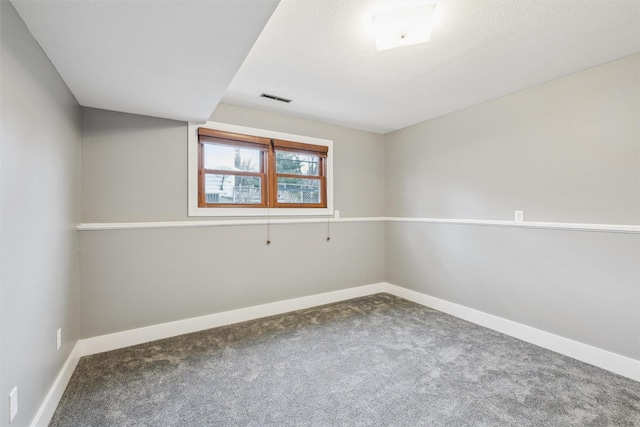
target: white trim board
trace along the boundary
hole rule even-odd
[[[607,232],[636,234],[640,233],[640,225],[614,224],[573,223],[547,222],[536,222],[526,221],[518,222],[506,220],[489,220],[467,219],[431,218],[407,217],[386,217],[385,221],[396,222],[426,223],[447,224],[489,226],[517,228],[524,228],[577,231]]]
[[[330,292],[286,300],[193,318],[171,322],[79,340],[73,350],[49,391],[32,422],[31,427],[43,427],[49,424],[62,396],[81,357],[184,334],[279,314],[374,294],[384,292],[385,283],[377,283]]]
[[[182,221],[164,222],[145,222],[123,223],[84,223],[77,226],[78,231],[124,230],[129,229],[148,229],[181,228],[216,227],[258,225],[265,225],[268,223],[272,225],[299,224],[325,223],[370,222],[378,222],[385,221],[385,217],[329,218],[325,217],[303,218],[266,218],[244,219],[222,220]]]
[[[152,229],[208,227],[256,225],[263,225],[269,223],[274,225],[320,223],[373,222],[397,222],[484,226],[556,230],[640,234],[640,225],[610,224],[559,223],[553,222],[520,222],[501,220],[487,220],[465,219],[393,217],[352,217],[340,218],[331,216],[308,218],[255,218],[206,220],[200,221],[194,220],[182,221],[148,222],[118,223],[82,223],[76,226],[78,231],[122,230],[131,229]]]
[[[388,283],[384,282],[292,299],[161,324],[79,340],[55,381],[30,426],[35,427],[48,425],[76,366],[80,357],[207,329],[350,299],[385,292],[443,312],[476,324],[505,334],[635,380],[640,382],[640,361],[623,356],[560,336],[473,309]]]
[[[51,387],[39,409],[31,423],[31,427],[44,427],[48,426],[67,386],[82,354],[80,341],[74,347]]]
[[[182,320],[104,335],[80,340],[81,352],[84,356],[121,348],[180,335],[284,313],[374,294],[384,292],[385,283],[379,283],[286,300],[223,312]]]
[[[454,316],[478,325],[491,329],[558,353],[635,380],[640,382],[640,361],[636,360],[573,340],[528,326],[464,306],[401,287],[386,283],[384,287],[385,291],[391,294]]]
[[[331,292],[287,300],[156,325],[79,340],[80,355],[84,356],[202,330],[279,314],[378,293],[385,292],[443,312],[482,326],[599,367],[635,380],[640,382],[640,361],[623,356],[522,324],[467,307],[394,285],[387,283],[377,283]]]

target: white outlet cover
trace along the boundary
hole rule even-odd
[[[10,418],[9,422],[13,421],[13,420],[17,414],[18,410],[18,391],[17,386],[12,389],[12,390],[9,395],[10,411]]]
[[[514,220],[516,223],[520,223],[524,222],[524,211],[520,210],[516,210],[515,213]]]
[[[62,333],[61,329],[58,329],[56,334],[57,348],[59,350],[61,346],[62,340],[61,333]]]

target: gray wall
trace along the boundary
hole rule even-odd
[[[331,242],[326,243],[326,224],[301,224],[271,226],[271,246],[266,246],[266,226],[209,227],[149,230],[89,231],[80,232],[82,269],[81,318],[82,337],[88,337],[299,297],[384,281],[384,224],[377,223],[344,223],[331,225]]]
[[[638,235],[449,225],[397,223],[347,223],[333,226],[333,240],[327,247],[320,224],[275,226],[272,247],[264,247],[266,231],[264,226],[159,230],[81,231],[81,337],[86,337],[384,280],[631,357],[639,358],[640,239]],[[249,109],[220,105],[211,120],[335,140],[335,203],[343,217],[385,215],[398,216],[511,220],[515,209],[524,209],[527,221],[638,224],[640,213],[638,59],[636,55],[383,136]],[[112,222],[200,220],[186,217],[186,124],[178,122],[83,108],[83,222]],[[311,262],[334,267],[309,279],[306,274]],[[315,256],[287,267],[287,260],[301,256],[299,248]],[[249,267],[240,267],[238,259],[258,259]]]
[[[384,224],[380,222],[335,224],[331,226],[331,243],[326,242],[326,224],[284,225],[272,226],[270,247],[266,247],[266,226],[251,226],[79,232],[81,251],[81,337],[88,337],[249,306],[384,281]],[[187,123],[93,109],[82,108],[82,222],[199,221],[208,218],[188,218],[187,213]],[[366,132],[220,104],[211,120],[246,126],[334,140],[334,201],[343,216],[384,216],[383,136]]]
[[[187,220],[187,123],[157,118],[86,108],[82,108],[82,222],[126,222]]]
[[[295,134],[334,140],[334,208],[340,210],[340,217],[356,217],[385,216],[384,135],[305,120],[238,107],[220,104],[212,116],[210,120],[221,122]]]
[[[87,108],[83,108],[82,169],[82,222],[119,222],[201,220],[187,217],[187,123]],[[384,148],[382,135],[221,104],[212,115],[213,121],[334,140],[334,205],[342,217],[384,216]]]
[[[386,135],[386,209],[389,216],[513,220],[513,210],[524,210],[526,221],[620,224],[640,224],[640,149],[639,54],[516,93]],[[627,234],[408,223],[386,224],[386,281],[640,360],[640,235]]]
[[[0,96],[2,100],[0,121],[1,135],[1,202],[0,217],[1,243],[0,380],[0,425],[9,424],[8,393],[16,385],[19,391],[19,412],[12,425],[28,425],[78,339],[78,273],[76,225],[79,221],[80,161],[80,109],[76,101],[9,2],[0,1],[1,26],[0,36],[1,75]],[[59,327],[63,329],[63,347],[56,352],[56,331]]]
[[[272,225],[270,247],[265,246],[266,226],[252,226],[75,232],[76,222],[200,221],[187,216],[187,147],[185,123],[91,109],[81,109],[8,1],[1,4],[1,104],[0,311],[0,424],[8,420],[8,392],[17,384],[21,409],[13,425],[28,425],[79,336],[87,337],[280,300],[386,281],[629,356],[640,360],[640,239],[639,235],[431,224],[366,222],[333,224],[331,243],[325,242],[326,224]],[[334,140],[335,205],[342,217],[399,216],[495,219],[512,219],[514,209],[524,209],[527,221],[541,221],[639,224],[640,214],[640,160],[638,59],[637,55],[395,132],[387,136],[221,104],[211,120]],[[63,327],[63,349],[55,351],[55,330]],[[76,236],[81,244],[80,292]]]

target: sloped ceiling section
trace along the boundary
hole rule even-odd
[[[365,23],[369,12],[380,0],[283,0],[231,84],[222,102],[230,104],[301,116],[376,132],[385,133],[630,55],[640,50],[640,0],[441,0],[436,8],[438,17],[429,43],[377,52],[373,35],[368,33]],[[263,92],[292,99],[289,105],[258,97]]]
[[[13,5],[81,105],[90,107],[186,121],[204,122],[209,118],[239,68],[280,1],[272,0],[161,1],[65,1],[33,1],[13,0]]]

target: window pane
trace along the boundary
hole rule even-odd
[[[312,155],[302,154],[284,151],[276,151],[276,172],[286,174],[294,174],[312,176],[319,176],[319,157]]]
[[[241,171],[260,172],[260,150],[253,149],[211,144],[204,144],[204,169],[211,169],[232,170]]]
[[[321,203],[321,184],[320,180],[316,179],[286,178],[278,178],[278,203]]]
[[[245,176],[210,174],[205,174],[205,199],[206,203],[217,204],[259,204],[262,202],[261,181],[261,177]]]

